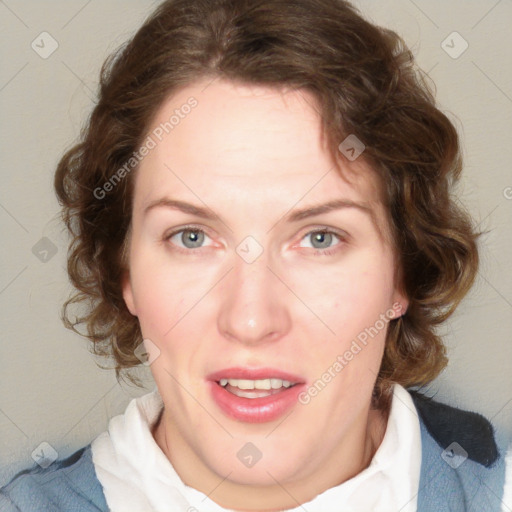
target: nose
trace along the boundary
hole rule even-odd
[[[220,332],[226,339],[246,345],[252,345],[277,341],[290,331],[291,325],[290,312],[286,302],[289,298],[290,292],[277,276],[278,272],[269,268],[271,263],[265,252],[254,262],[248,263],[236,254],[234,256],[234,268],[228,274],[219,289],[220,297],[220,308],[218,316],[218,328]]]

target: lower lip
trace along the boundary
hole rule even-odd
[[[222,387],[215,381],[209,381],[211,391],[213,399],[218,406],[228,416],[237,420],[249,423],[260,423],[269,422],[277,419],[283,415],[297,403],[299,394],[305,389],[306,384],[298,384],[276,394],[253,399],[236,396]]]

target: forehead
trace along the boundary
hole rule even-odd
[[[222,195],[227,202],[234,199],[233,195],[276,204],[292,198],[303,205],[341,198],[373,204],[378,203],[379,195],[375,174],[361,160],[353,162],[344,161],[333,162],[322,137],[321,121],[315,99],[309,92],[302,90],[287,91],[273,87],[241,84],[219,79],[194,83],[169,96],[156,112],[147,135],[157,143],[139,166],[136,181],[135,208],[141,208],[165,193],[174,195],[178,191],[189,199],[207,198],[215,202],[215,198]]]

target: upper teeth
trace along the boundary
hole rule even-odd
[[[251,380],[239,379],[220,379],[220,385],[225,387],[228,383],[232,386],[237,387],[240,389],[259,389],[261,390],[278,389],[282,387],[286,387],[287,388],[292,386],[292,382],[285,380],[272,378],[270,379]]]

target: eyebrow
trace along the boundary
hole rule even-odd
[[[368,214],[373,220],[373,211],[370,206],[364,203],[359,203],[351,200],[343,199],[338,199],[323,204],[309,207],[299,210],[294,211],[285,218],[288,222],[296,222],[304,219],[344,208],[354,208]]]
[[[179,210],[185,213],[188,213],[205,219],[214,220],[220,220],[219,216],[209,209],[193,205],[183,201],[175,200],[168,198],[161,198],[151,202],[144,208],[143,213],[144,216],[148,214],[152,210],[159,207],[166,207],[172,209]]]
[[[316,216],[333,211],[348,208],[355,208],[369,215],[376,225],[376,221],[373,209],[367,203],[360,203],[346,199],[336,199],[323,204],[312,206],[299,210],[295,210],[284,217],[284,220],[288,222],[298,222],[307,218]],[[147,215],[149,211],[159,207],[164,207],[177,210],[209,220],[220,220],[220,217],[210,209],[194,205],[183,201],[166,198],[160,198],[149,203],[143,210],[143,216]]]

